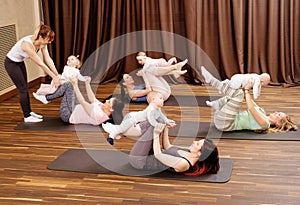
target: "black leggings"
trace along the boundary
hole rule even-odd
[[[25,118],[30,116],[31,108],[29,94],[27,78],[27,73],[26,69],[25,64],[22,60],[22,62],[15,62],[6,57],[4,63],[5,68],[8,74],[12,80],[18,90],[19,94],[19,101]]]

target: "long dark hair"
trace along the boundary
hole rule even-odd
[[[193,170],[190,172],[186,172],[185,175],[190,176],[197,176],[205,174],[216,174],[219,170],[220,167],[219,162],[219,155],[217,147],[213,142],[213,141],[209,139],[205,139],[204,142],[204,143],[201,149],[201,155],[200,155],[198,163],[197,163],[193,166]]]
[[[112,109],[114,110],[111,115],[110,118],[109,122],[113,123],[114,124],[120,124],[122,122],[123,118],[123,111],[124,105],[123,101],[118,97],[115,97],[115,99],[113,103]]]

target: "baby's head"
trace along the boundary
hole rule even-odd
[[[158,107],[162,107],[164,103],[163,97],[161,93],[156,91],[150,91],[147,95],[147,100],[148,104],[153,104],[157,106]]]
[[[270,75],[267,73],[262,73],[260,76],[261,86],[267,86],[270,82]]]
[[[79,55],[75,56],[76,55],[70,55],[67,60],[67,65],[71,67],[74,67],[79,69],[81,66],[82,65],[80,60],[79,59]]]
[[[146,59],[147,57],[145,52],[138,52],[137,56],[136,57],[137,60],[140,65],[144,65],[146,61]]]

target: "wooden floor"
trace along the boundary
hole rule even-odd
[[[152,179],[147,178],[112,175],[102,175],[48,170],[47,165],[65,151],[71,148],[79,148],[84,147],[75,132],[38,131],[22,131],[14,130],[15,126],[23,120],[17,96],[15,96],[0,103],[1,123],[0,146],[0,204],[54,204],[58,205],[69,204],[124,204],[151,204],[155,205],[162,204],[168,205],[173,204],[228,204],[232,205],[259,204],[292,204],[296,205],[300,204],[300,141],[224,140],[220,140],[218,144],[220,156],[230,158],[234,161],[231,179],[226,183],[208,183]],[[296,123],[300,124],[300,104],[299,99],[300,87],[283,88],[279,87],[268,87],[263,89],[261,96],[257,102],[269,112],[276,111],[284,111],[291,115]],[[210,122],[212,113],[210,107],[187,107],[179,109],[175,107],[165,107],[164,109],[169,118],[177,120],[205,121]],[[174,94],[214,95],[219,94],[214,91],[203,86],[175,85],[171,87]],[[59,116],[59,99],[45,106],[32,98],[31,100],[33,111],[48,116]],[[102,99],[110,95],[116,87],[112,84],[98,86],[97,96]],[[129,150],[133,143],[125,138],[115,142],[115,148],[123,150]],[[144,106],[131,105],[126,107],[125,112],[132,110],[139,110]],[[98,142],[89,144],[96,147],[106,146]],[[32,87],[31,92],[37,89]]]

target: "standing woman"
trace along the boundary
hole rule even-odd
[[[25,58],[30,58],[49,75],[54,81],[55,86],[59,86],[59,75],[57,70],[52,59],[49,54],[47,47],[47,44],[50,44],[54,39],[55,34],[49,26],[41,24],[36,30],[33,35],[29,35],[24,37],[17,42],[11,49],[8,53],[5,59],[4,64],[6,70],[13,82],[16,86],[19,92],[19,98],[23,113],[25,122],[39,122],[43,120],[41,115],[39,115],[31,111],[30,101],[28,88],[27,75],[26,67],[24,61]],[[41,50],[43,58],[42,60],[37,53],[37,52]]]

